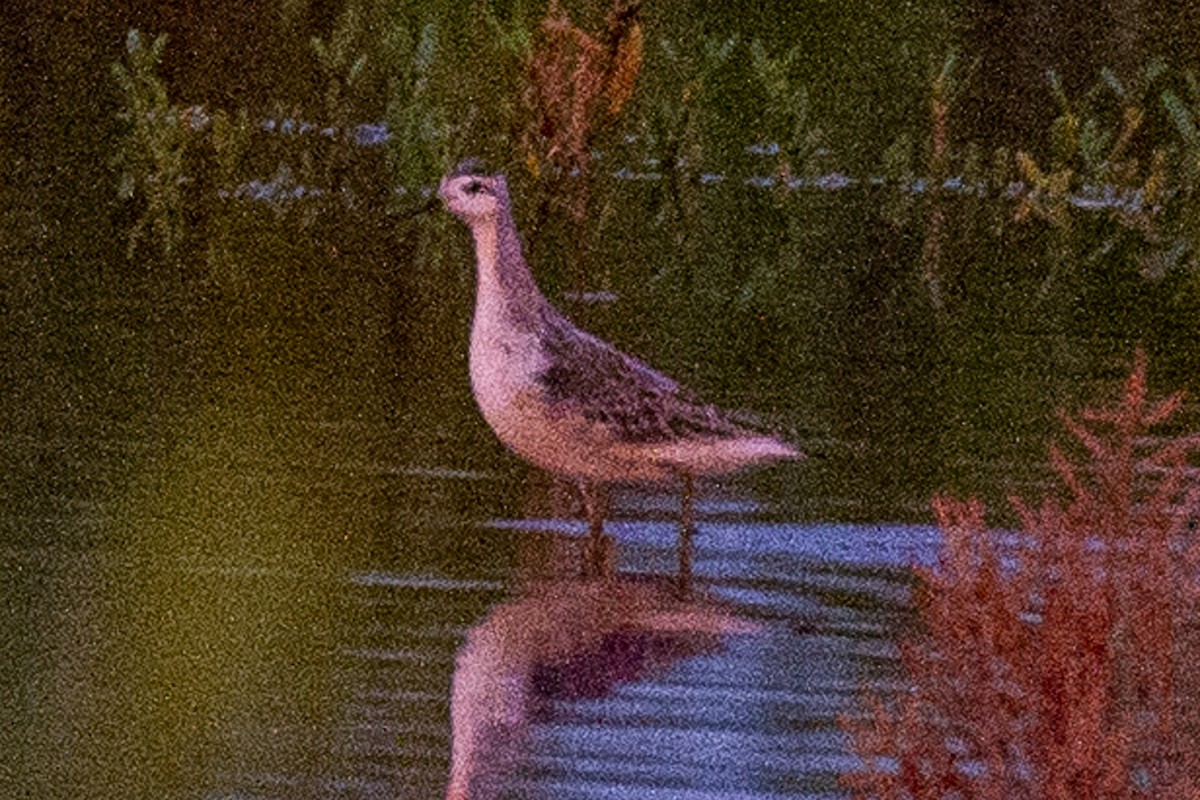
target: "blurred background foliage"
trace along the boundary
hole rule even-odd
[[[389,0],[169,3],[18,0],[0,24],[0,148],[11,227],[4,300],[11,308],[56,308],[106,297],[140,303],[182,350],[210,339],[219,319],[268,324],[290,355],[316,325],[362,333],[339,297],[361,298],[384,329],[367,359],[398,359],[378,400],[414,414],[431,382],[462,364],[473,282],[466,238],[444,214],[415,220],[407,214],[448,168],[469,155],[509,173],[532,262],[549,296],[586,324],[723,401],[764,407],[810,438],[872,442],[868,453],[902,445],[930,469],[905,494],[970,479],[973,447],[1028,455],[1043,412],[1082,391],[1079,378],[1111,373],[1134,340],[1147,346],[1173,386],[1197,383],[1200,222],[1196,178],[1200,163],[1199,14],[1178,4],[1132,0],[1104,4],[952,2],[826,4],[501,0],[420,3]],[[180,372],[165,367],[170,378],[145,380],[160,395]]]

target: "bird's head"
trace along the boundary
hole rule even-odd
[[[476,169],[465,169],[461,168],[446,176],[441,182],[438,193],[446,209],[470,225],[485,221],[496,219],[508,203],[507,182],[502,174],[487,175]]]

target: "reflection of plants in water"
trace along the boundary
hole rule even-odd
[[[921,258],[922,274],[932,305],[937,309],[944,308],[943,280],[943,256],[946,234],[945,182],[951,175],[951,108],[960,84],[956,70],[957,60],[955,52],[947,55],[939,72],[933,81],[930,103],[930,139],[927,174],[930,202],[930,207]]]
[[[185,234],[184,187],[194,179],[185,171],[185,159],[201,124],[195,112],[172,104],[158,71],[166,41],[166,35],[159,35],[147,46],[137,30],[130,30],[126,40],[126,62],[112,65],[112,72],[122,93],[124,105],[118,116],[127,126],[114,163],[120,170],[119,194],[122,199],[139,201],[142,206],[129,236],[126,256],[130,258],[149,232],[166,258],[176,258]]]
[[[350,129],[360,114],[367,66],[370,60],[364,40],[367,34],[364,22],[366,0],[349,0],[327,38],[311,37],[310,44],[320,74],[324,82],[322,101],[323,124],[332,125],[335,133],[331,148],[319,166],[317,180],[336,196],[342,193],[353,156]]]
[[[956,147],[953,111],[965,82],[957,54],[952,51],[945,56],[930,82],[928,98],[928,128],[920,137],[909,131],[903,131],[881,155],[881,174],[885,187],[880,213],[891,228],[899,230],[919,220],[922,226],[921,275],[931,305],[938,310],[945,309],[948,261],[946,254],[950,209],[963,203],[962,188],[979,189],[986,178],[980,177],[979,150],[969,145]],[[918,141],[923,141],[923,163],[919,164]],[[952,179],[956,183],[953,189],[946,184]],[[922,208],[928,208],[924,217],[919,213]]]
[[[804,228],[813,224],[804,217],[803,202],[789,202],[790,183],[796,176],[814,180],[821,175],[820,165],[822,132],[811,123],[808,90],[796,77],[796,63],[801,51],[798,45],[781,54],[771,56],[761,41],[756,39],[748,45],[750,68],[762,91],[765,101],[754,145],[762,154],[776,156],[774,206],[783,211],[784,223],[777,252],[752,256],[734,306],[741,310],[773,308],[778,312],[789,303],[800,304],[813,295],[805,289],[801,298],[782,289],[781,270],[805,268]]]
[[[6,127],[11,114],[11,97],[14,95],[8,83],[12,78],[10,73],[2,67],[0,67],[0,128]],[[0,147],[3,147],[5,143],[0,143]]]
[[[207,206],[214,210],[211,226],[207,232],[207,266],[220,275],[227,275],[236,268],[240,261],[231,242],[231,225],[239,210],[231,206],[239,201],[229,197],[229,192],[243,180],[243,168],[250,149],[252,129],[247,110],[241,109],[233,115],[220,108],[213,113],[209,134],[212,163],[215,174],[215,184],[224,196],[207,198]]]
[[[662,163],[664,201],[656,218],[657,223],[672,232],[673,244],[682,256],[668,259],[657,278],[662,279],[678,268],[692,272],[701,245],[704,223],[701,218],[703,186],[701,176],[705,169],[708,150],[705,131],[713,83],[720,72],[727,67],[739,40],[737,36],[719,38],[710,36],[704,39],[698,58],[682,43],[664,39],[659,41],[658,85],[650,88],[650,98],[640,124],[648,150]]]
[[[1014,500],[1023,531],[1007,546],[985,524],[980,503],[941,499],[934,503],[945,544],[938,568],[920,570],[926,588],[918,600],[926,634],[900,648],[912,687],[889,701],[872,699],[864,716],[843,718],[863,767],[842,777],[856,797],[925,799],[1002,797],[1075,798],[1195,797],[1200,773],[1200,721],[1195,664],[1200,655],[1196,569],[1200,564],[1200,546],[1190,524],[1200,510],[1200,492],[1185,476],[1188,453],[1200,446],[1195,436],[1152,437],[1150,432],[1181,408],[1180,394],[1154,404],[1147,397],[1145,357],[1140,353],[1122,399],[1111,408],[1061,416],[1081,456],[1051,446],[1050,461],[1065,490],[1065,500],[1049,495],[1035,508]]]
[[[1200,275],[1200,159],[1200,81],[1191,69],[1184,72],[1185,98],[1168,88],[1161,93],[1161,103],[1178,138],[1171,146],[1155,153],[1156,159],[1143,188],[1146,206],[1155,212],[1163,202],[1167,181],[1165,165],[1169,160],[1174,166],[1174,177],[1178,183],[1179,201],[1172,214],[1152,213],[1131,221],[1140,228],[1154,248],[1138,257],[1144,275],[1154,279],[1161,278],[1176,267],[1184,267],[1195,275]]]
[[[119,116],[128,126],[114,162],[121,169],[119,191],[121,197],[140,206],[128,238],[127,258],[150,237],[167,260],[179,259],[184,241],[195,234],[208,236],[209,262],[228,260],[224,251],[227,203],[219,202],[217,194],[238,185],[250,146],[252,127],[245,108],[233,114],[220,109],[210,115],[198,107],[182,108],[172,103],[158,71],[167,38],[160,34],[148,46],[139,32],[132,29],[127,36],[127,63],[113,65],[112,70],[126,102]],[[212,224],[206,228],[200,223],[207,219]]]
[[[797,44],[782,55],[770,56],[762,42],[756,39],[750,43],[750,63],[766,98],[761,135],[766,143],[778,143],[780,157],[778,169],[779,176],[784,182],[797,174],[812,178],[819,174],[817,160],[820,154],[822,132],[811,123],[808,89],[795,79],[795,66],[801,49]]]
[[[433,180],[446,169],[453,157],[450,151],[450,123],[442,106],[437,103],[431,85],[434,62],[439,46],[438,26],[430,20],[414,33],[405,27],[397,26],[384,38],[389,62],[395,65],[387,88],[386,122],[390,135],[387,144],[388,171],[394,182],[409,189],[415,189]]]
[[[1049,74],[1049,89],[1060,107],[1044,141],[983,153],[978,146],[955,135],[954,117],[955,99],[964,80],[951,54],[932,83],[929,134],[902,132],[882,155],[882,217],[897,231],[920,225],[923,244],[921,258],[924,281],[936,308],[945,306],[945,283],[956,276],[949,271],[958,260],[948,253],[950,230],[976,230],[997,237],[1014,224],[1027,228],[1023,238],[1043,243],[1039,291],[1030,296],[1042,301],[1064,285],[1064,279],[1085,280],[1098,266],[1122,268],[1128,261],[1140,264],[1144,276],[1158,278],[1176,265],[1192,265],[1192,242],[1200,242],[1200,215],[1187,212],[1193,194],[1188,177],[1188,132],[1194,132],[1194,103],[1183,100],[1168,87],[1174,79],[1160,61],[1152,63],[1126,84],[1106,69],[1095,85],[1077,99],[1070,97],[1055,74]],[[1179,192],[1168,190],[1177,181]],[[922,160],[920,141],[926,141]]]
[[[684,43],[668,39],[658,39],[657,57],[651,65],[657,80],[647,88],[647,101],[639,125],[647,150],[661,161],[665,172],[672,173],[678,170],[694,172],[703,168],[704,149],[701,124],[705,104],[710,98],[706,90],[713,76],[727,63],[738,41],[737,36],[726,39],[706,38],[699,60]]]
[[[232,115],[221,108],[212,114],[211,131],[211,138],[217,175],[217,185],[224,188],[235,186],[240,179],[243,162],[248,154],[252,129],[248,112],[243,108]]]
[[[1110,71],[1104,70],[1099,84],[1077,104],[1071,102],[1054,72],[1049,73],[1050,88],[1060,106],[1060,112],[1051,125],[1049,138],[1050,156],[1048,166],[1038,165],[1030,152],[1017,151],[1018,176],[1030,187],[1016,206],[1015,218],[1020,221],[1030,217],[1039,218],[1056,228],[1069,230],[1071,223],[1068,200],[1071,194],[1090,187],[1127,186],[1138,179],[1140,164],[1131,147],[1142,128],[1145,114],[1137,93],[1128,91]],[[1144,82],[1147,86],[1161,74],[1162,66],[1157,62],[1144,72]],[[1120,111],[1113,120],[1105,111],[1113,100]]]
[[[353,107],[368,60],[361,41],[363,34],[361,1],[351,0],[342,13],[328,38],[312,37],[310,43],[325,84],[323,99],[327,121],[336,124],[344,130],[353,118]]]
[[[678,255],[656,261],[659,277],[679,269],[692,272],[710,237],[713,184],[744,165],[746,144],[775,144],[753,160],[776,172],[774,210],[787,214],[790,178],[837,177],[837,154],[812,116],[809,89],[800,82],[804,52],[797,47],[778,49],[731,35],[661,37],[645,50],[638,2],[611,0],[603,23],[579,24],[559,5],[481,3],[471,32],[458,29],[455,14],[416,12],[398,0],[349,0],[327,34],[303,38],[320,80],[308,110],[310,134],[285,137],[280,160],[261,165],[268,174],[283,162],[311,197],[352,201],[392,197],[392,187],[426,187],[461,155],[502,155],[501,165],[526,164],[524,195],[541,217],[526,228],[577,267],[576,288],[582,289],[589,237],[616,218],[628,184],[603,181],[594,161],[598,153],[639,177],[646,157],[658,182],[644,187],[666,249]],[[949,303],[968,278],[972,230],[996,236],[1023,227],[1017,236],[1042,248],[1034,275],[1043,284],[1039,299],[1103,266],[1133,263],[1150,279],[1185,270],[1200,275],[1200,88],[1195,77],[1153,63],[1127,83],[1105,70],[1093,90],[1073,98],[1054,76],[1049,83],[1060,110],[1044,141],[986,154],[964,139],[954,114],[960,87],[970,79],[952,53],[931,76],[923,120],[895,138],[874,174],[855,176],[863,183],[882,177],[882,213],[898,250],[917,242],[923,286],[935,308]],[[123,93],[127,131],[118,156],[122,196],[138,202],[128,252],[152,240],[164,253],[177,255],[194,201],[244,184],[242,169],[256,121],[253,111],[196,113],[173,106],[157,73],[163,42],[130,34],[126,59],[113,69]],[[760,297],[778,284],[752,270],[748,293]],[[465,59],[488,65],[486,78],[464,74]],[[301,25],[303,4],[288,3],[289,20]],[[739,131],[730,122],[746,111],[752,124]],[[355,138],[363,127],[377,134],[369,145]],[[382,117],[387,126],[358,125]]]
[[[586,290],[589,221],[592,192],[592,162],[600,134],[611,129],[632,95],[642,65],[643,37],[639,14],[641,0],[612,0],[601,32],[592,34],[579,27],[556,1],[551,3],[525,54],[522,120],[519,139],[524,161],[539,184],[541,215],[544,219],[552,209],[562,210],[570,221],[567,249],[574,267],[574,289],[580,297]],[[526,47],[525,37],[513,38],[514,46]]]
[[[1108,192],[1112,198],[1123,192],[1124,200],[1109,204],[1108,216],[1124,229],[1149,233],[1162,191],[1164,160],[1156,145],[1159,134],[1149,124],[1155,96],[1167,70],[1161,61],[1154,61],[1143,70],[1133,86],[1124,85],[1110,70],[1103,70],[1098,83],[1077,102],[1070,101],[1055,73],[1050,72],[1050,88],[1061,110],[1049,130],[1049,166],[1041,167],[1027,151],[1017,151],[1018,178],[1028,187],[1016,206],[1015,221],[1031,218],[1041,219],[1068,241],[1074,234],[1077,198],[1096,196],[1097,192]],[[1057,261],[1079,260],[1080,245],[1071,244],[1069,254]],[[1106,251],[1115,242],[1109,234],[1099,242],[1099,251]]]
[[[1126,86],[1110,70],[1103,70],[1099,82],[1077,102],[1071,102],[1055,73],[1049,73],[1050,88],[1061,110],[1049,128],[1048,159],[1041,165],[1027,149],[1015,153],[1016,176],[1023,186],[1012,216],[1016,222],[1040,221],[1051,231],[1047,254],[1050,263],[1040,291],[1044,297],[1063,276],[1106,257],[1123,238],[1134,232],[1139,246],[1154,238],[1165,165],[1161,150],[1155,150],[1149,158],[1143,157],[1155,137],[1147,126],[1147,99],[1151,98],[1166,71],[1161,61],[1149,64],[1132,86]],[[1081,213],[1080,200],[1099,195],[1113,199],[1101,215],[1089,209]]]

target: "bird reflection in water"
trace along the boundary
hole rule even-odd
[[[488,800],[501,796],[529,747],[531,724],[548,719],[552,700],[603,697],[621,684],[653,676],[684,659],[720,649],[723,635],[756,633],[760,626],[701,596],[679,600],[673,586],[628,578],[605,577],[587,580],[558,580],[529,585],[521,597],[496,606],[482,622],[470,630],[456,660],[451,699],[452,751],[447,800]]]

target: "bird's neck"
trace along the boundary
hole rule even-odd
[[[494,217],[476,221],[472,228],[475,247],[479,282],[477,302],[501,302],[513,314],[532,314],[545,302],[538,290],[523,256],[520,238],[510,216],[503,214]]]

